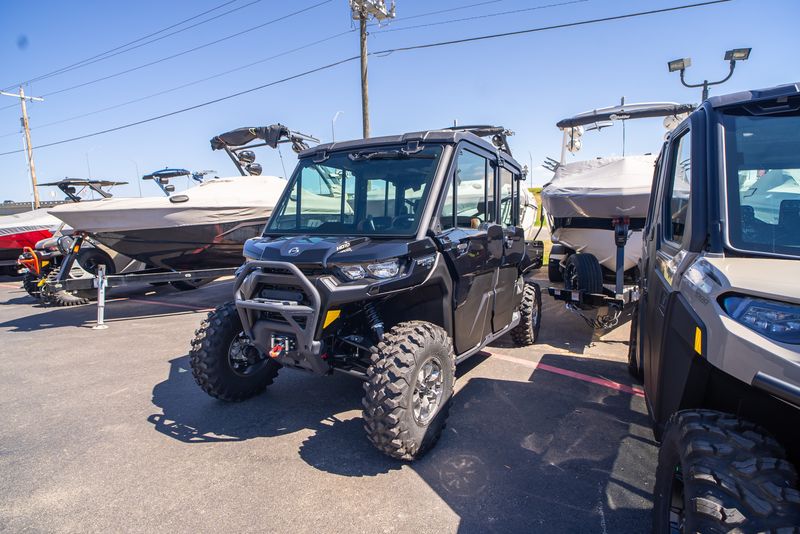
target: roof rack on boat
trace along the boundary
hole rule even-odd
[[[670,102],[655,102],[651,103],[634,103],[596,109],[581,113],[572,117],[561,120],[555,125],[560,129],[571,128],[599,123],[606,123],[621,120],[626,120],[644,118],[675,116],[693,111],[697,107],[693,104],[681,104]]]

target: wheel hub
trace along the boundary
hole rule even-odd
[[[261,368],[265,358],[252,344],[249,338],[241,331],[231,342],[228,352],[228,360],[230,368],[238,375],[247,376],[256,372]]]
[[[441,367],[438,361],[434,359],[430,359],[419,369],[412,397],[414,418],[419,424],[424,425],[428,423],[436,413],[442,399],[444,378]]]

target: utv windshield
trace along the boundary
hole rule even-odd
[[[724,117],[728,205],[728,233],[730,244],[738,250],[796,256],[800,255],[800,115],[794,114],[752,116],[742,110],[741,114],[728,112]]]
[[[289,192],[272,214],[266,229],[267,234],[366,235],[414,235],[417,231],[428,190],[438,167],[442,152],[441,146],[428,146],[414,151],[396,147],[333,153],[321,162],[314,162],[314,156],[301,159],[287,187]]]

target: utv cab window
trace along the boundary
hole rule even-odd
[[[725,137],[728,208],[728,234],[731,245],[739,250],[800,256],[800,117],[796,114],[752,116],[741,110],[739,114],[727,113],[723,121]]]
[[[266,232],[279,234],[296,233],[339,235],[356,233],[362,235],[412,235],[416,233],[425,196],[438,167],[442,150],[439,146],[430,146],[415,152],[406,151],[405,147],[392,147],[354,153],[340,152],[329,155],[324,162],[314,162],[314,156],[302,159],[287,186],[289,194],[284,196],[270,218]]]
[[[516,214],[518,210],[519,192],[518,188],[519,184],[514,175],[508,170],[504,168],[499,168],[499,187],[500,209],[500,221],[503,226],[516,226]]]
[[[493,190],[493,171],[487,159],[467,150],[462,149],[457,156],[455,174],[442,211],[441,222],[443,229],[455,227],[476,229],[483,223],[494,219],[493,212],[494,199]],[[455,215],[453,209],[455,205]]]
[[[677,148],[673,150],[670,170],[671,174],[670,181],[670,186],[667,192],[665,211],[665,236],[667,240],[676,243],[680,243],[684,236],[689,206],[691,177],[691,143],[690,134],[688,131],[679,138]]]

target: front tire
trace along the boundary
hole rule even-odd
[[[541,322],[541,307],[542,303],[540,286],[532,282],[525,282],[523,297],[519,310],[520,316],[520,321],[518,325],[511,330],[510,334],[514,344],[518,347],[528,346],[534,344],[538,338]]]
[[[668,423],[659,453],[659,461],[656,475],[653,532],[666,534],[676,532],[776,532],[784,528],[789,532],[800,523],[800,493],[797,489],[797,474],[792,464],[785,460],[785,450],[760,427],[731,415],[709,410],[690,410],[675,413]]]
[[[209,395],[224,401],[238,402],[257,395],[273,382],[278,373],[280,365],[252,346],[243,331],[241,321],[234,302],[228,302],[210,312],[197,331],[191,343],[190,360],[193,375],[198,385]]]
[[[367,373],[368,379],[364,386],[363,412],[364,426],[369,439],[378,450],[394,458],[405,460],[413,460],[420,457],[438,441],[448,415],[455,382],[455,357],[451,340],[441,327],[422,321],[411,321],[398,324],[385,334],[383,339],[373,350],[371,358],[372,363]]]

